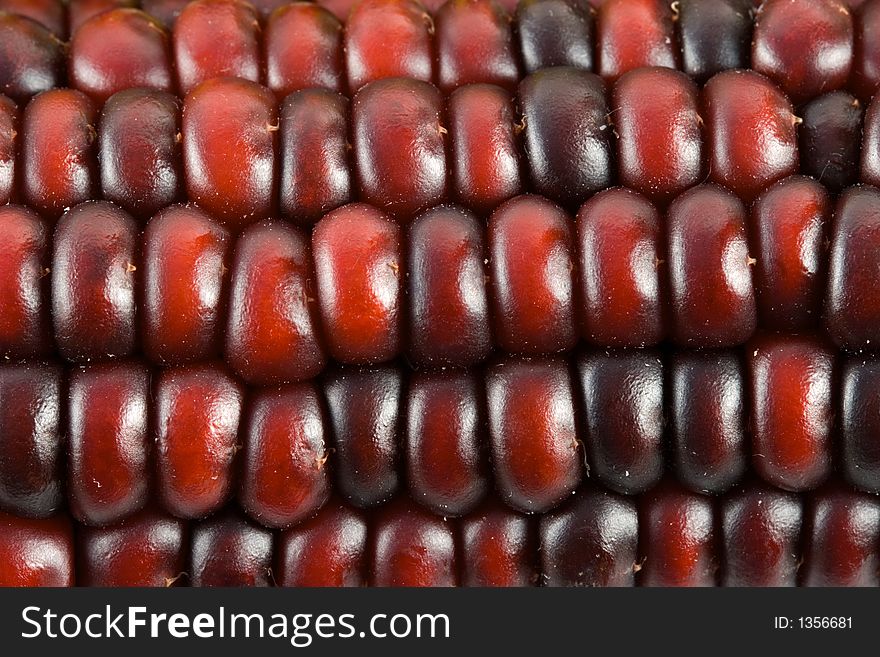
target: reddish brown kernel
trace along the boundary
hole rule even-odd
[[[150,507],[114,526],[102,528],[83,527],[77,535],[77,585],[91,587],[170,587],[185,578],[186,564],[185,546],[188,535],[186,523]]]
[[[520,164],[520,141],[517,134],[516,119],[511,95],[499,86],[476,84],[459,87],[448,98],[447,104],[450,144],[451,187],[459,201],[467,207],[481,213],[488,213],[503,202],[519,193],[522,188]]]
[[[497,490],[506,504],[520,511],[542,513],[551,509],[573,492],[581,482],[583,455],[581,443],[577,436],[571,378],[565,362],[553,359],[515,360],[511,359],[497,363],[489,368],[486,375],[486,384],[490,443]]]
[[[758,72],[766,75],[776,82],[795,104],[799,104],[822,93],[838,89],[846,84],[853,63],[853,21],[849,10],[838,0],[764,0],[756,14],[752,45],[752,67]]]
[[[537,565],[534,558],[536,543],[532,524],[527,516],[512,510],[501,504],[493,496],[460,521],[462,585],[472,587],[521,587],[534,586],[538,579]]]
[[[656,67],[633,70],[620,77],[614,86],[611,103],[612,119],[618,136],[617,147],[618,172],[621,184],[643,194],[657,204],[664,205],[677,195],[699,182],[702,177],[702,120],[699,114],[698,88],[690,78],[683,73],[665,68]]]
[[[795,586],[800,554],[803,509],[800,497],[756,481],[747,483],[722,497],[720,507],[724,567],[722,571],[722,586],[755,586],[768,587]]]
[[[174,205],[163,210],[148,222],[143,236],[143,348],[149,359],[160,364],[175,364],[211,358],[219,353],[225,303],[226,282],[231,248],[228,232],[195,206]]]
[[[860,170],[860,180],[871,185],[880,185],[880,100],[869,104],[865,114],[862,143]]]
[[[137,334],[137,281],[140,276],[139,230],[132,217],[113,204],[103,201],[90,201],[74,207],[59,220],[55,230],[51,269],[52,311],[56,343],[62,356],[69,360],[80,361],[126,356],[135,349]]]
[[[439,516],[432,514],[405,498],[398,498],[380,509],[375,517],[372,538],[371,585],[383,587],[443,587],[456,586],[458,582],[456,554],[453,525]]]
[[[309,517],[327,501],[331,488],[327,463],[329,456],[325,442],[325,427],[327,423],[318,390],[311,382],[280,387],[259,389],[251,398],[244,422],[244,450],[239,501],[246,512],[263,527],[288,527]]]
[[[66,38],[67,24],[65,3],[61,0],[0,0],[0,11],[27,17],[37,22],[61,39]]]
[[[234,510],[229,510],[193,525],[189,559],[191,585],[195,587],[266,587],[272,584],[273,535],[271,531],[250,522]]]
[[[701,185],[684,193],[671,204],[667,216],[667,252],[674,339],[681,345],[693,347],[730,346],[740,344],[750,337],[756,328],[757,311],[752,280],[753,259],[750,254],[746,231],[746,212],[741,201],[727,190],[713,185]]]
[[[194,0],[183,9],[175,22],[173,32],[174,57],[181,95],[187,94],[202,82],[216,77],[231,76],[257,82],[261,80],[260,27],[256,12],[251,4],[235,0]]]
[[[772,330],[795,331],[808,329],[816,325],[820,317],[827,258],[827,238],[831,216],[831,200],[825,188],[813,179],[795,175],[781,181],[764,192],[753,204],[750,217],[750,235],[753,241],[755,259],[754,284],[761,326]]]
[[[485,455],[482,442],[485,425],[481,388],[475,376],[465,372],[446,372],[437,374],[416,373],[411,376],[408,387],[405,416],[407,421],[405,442],[407,479],[412,499],[438,515],[455,517],[468,512],[474,508],[489,488]]]
[[[65,76],[64,68],[65,56],[62,42],[48,30],[38,23],[28,18],[0,11],[0,91],[22,106],[36,94],[59,86],[63,83]]]
[[[23,206],[7,205],[0,207],[0,225],[4,234],[0,244],[0,308],[4,309],[0,315],[0,356],[10,359],[25,358],[46,355],[51,351],[51,323],[49,315],[49,246],[51,235],[46,222],[35,213]]]
[[[441,206],[422,213],[409,227],[408,256],[409,357],[416,367],[456,366],[467,367],[487,358],[492,348],[489,303],[484,262],[483,229],[477,218],[465,210],[457,207]]]
[[[459,0],[454,2],[445,2],[435,14],[435,32],[434,36],[438,62],[437,79],[439,88],[445,95],[464,84],[483,83],[495,84],[514,91],[519,77],[519,72],[512,45],[511,18],[495,0]]]
[[[528,195],[514,198],[496,209],[489,220],[487,242],[492,289],[494,327],[498,345],[508,352],[531,354],[553,353],[570,348],[576,343],[574,288],[574,244],[571,219],[556,205],[540,197]]]
[[[95,16],[81,26],[71,40],[68,58],[68,75],[71,86],[85,92],[100,105],[116,92],[129,88],[144,87],[167,91],[174,91],[174,83],[171,65],[171,41],[169,35],[159,22],[140,10],[132,9],[115,9]]]
[[[400,411],[404,400],[403,377],[400,369],[387,366],[368,368],[340,368],[330,371],[326,376],[323,387],[329,412],[328,416],[334,437],[333,456],[337,491],[355,506],[362,508],[375,506],[389,499],[398,489],[401,483],[398,464],[401,460],[399,434],[404,429]]]
[[[180,138],[180,101],[169,93],[148,89],[128,89],[113,95],[104,105],[98,129],[98,157],[100,165],[100,180],[103,197],[118,204],[141,221],[145,221],[154,214],[181,198],[183,190],[183,173]]]
[[[880,41],[876,37],[880,30],[880,0],[868,0],[854,13],[854,55],[852,69],[848,87],[862,102],[867,103],[876,93],[880,85]]]
[[[313,87],[320,87],[343,93],[347,89],[343,71],[342,24],[331,12],[312,2],[292,2],[272,12],[268,19],[263,37],[267,85],[280,99],[292,92]]]
[[[634,587],[638,552],[638,514],[636,504],[631,498],[615,494],[596,487],[585,487],[562,507],[541,517],[539,529],[539,551],[543,586]]]
[[[837,91],[817,97],[802,108],[803,123],[798,130],[801,167],[803,172],[815,178],[833,193],[837,193],[858,181],[864,111],[859,101],[848,93]]]
[[[115,523],[141,509],[147,502],[150,485],[150,442],[148,434],[148,404],[150,393],[150,374],[144,367],[134,362],[90,365],[72,369],[70,373],[67,414],[68,430],[68,496],[73,515],[84,524],[102,526]]]
[[[18,109],[12,100],[0,94],[0,205],[6,205],[13,200],[16,190],[15,186],[18,127]]]
[[[838,199],[831,231],[831,242],[825,302],[825,327],[838,346],[852,350],[868,348],[875,349],[880,341],[880,297],[875,293],[876,275],[880,261],[880,189],[868,186],[850,188],[843,192]]]
[[[156,486],[162,505],[175,516],[186,518],[204,517],[220,509],[232,491],[234,457],[239,447],[237,438],[243,397],[242,387],[219,365],[205,364],[165,369],[159,373],[155,387],[153,406],[156,447]]]
[[[295,227],[278,222],[263,222],[249,227],[238,240],[231,272],[228,318],[225,334],[225,352],[227,363],[248,383],[264,385],[304,380],[316,375],[324,368],[325,358],[318,322],[315,276],[307,237]]]
[[[183,158],[188,196],[234,232],[270,215],[274,207],[276,186],[276,134],[279,128],[275,97],[267,89],[247,80],[232,78],[216,78],[200,84],[184,100],[182,119]]]
[[[604,83],[601,78],[583,70],[570,67],[555,67],[532,73],[520,82],[518,96],[524,149],[532,183],[535,191],[572,209],[584,202],[589,195],[613,185],[613,150]]]
[[[707,139],[706,147],[710,179],[729,188],[746,203],[750,202],[764,189],[775,181],[797,172],[799,163],[796,132],[795,128],[800,119],[793,114],[790,102],[768,79],[752,71],[735,70],[719,73],[708,81],[703,90],[703,102]]]
[[[21,518],[0,512],[0,587],[69,587],[74,585],[74,560],[73,529],[67,516],[61,515],[41,520]]]
[[[605,346],[637,347],[652,345],[662,340],[665,334],[666,272],[661,217],[651,203],[636,192],[621,188],[599,192],[583,205],[577,215],[576,251],[578,276],[577,281],[581,310],[579,314],[581,335],[595,344]]]
[[[23,111],[19,161],[22,200],[48,218],[55,219],[67,208],[96,197],[98,179],[96,149],[96,110],[91,100],[79,91],[66,89],[51,89],[34,98]]]
[[[835,374],[835,353],[818,338],[791,336],[761,335],[747,345],[746,353],[751,383],[752,454],[754,470],[767,482],[783,489],[799,492],[817,487],[830,474]]]
[[[596,28],[598,73],[612,82],[627,71],[644,66],[657,66],[677,68],[677,49],[674,43],[673,15],[669,5],[664,0],[607,0],[598,9]]]
[[[135,8],[138,4],[137,0],[69,0],[68,5],[68,33],[74,37],[80,27],[94,17],[115,9],[122,8]]]
[[[587,4],[579,0],[524,0],[516,4],[516,22],[519,48],[526,73],[555,66],[569,66],[593,70],[594,15]]]
[[[859,493],[837,483],[833,482],[811,495],[806,504],[803,551],[804,562],[799,574],[801,586],[876,587],[880,582],[880,556],[877,551],[880,540],[880,502],[876,496]]]
[[[0,509],[20,516],[33,517],[48,517],[54,514],[62,504],[64,494],[62,472],[62,412],[63,398],[61,368],[49,364],[31,363],[0,366]]]
[[[446,130],[442,123],[443,99],[436,87],[418,80],[403,78],[388,78],[370,84],[359,91],[352,101],[351,131],[357,187],[362,199],[406,221],[422,209],[441,202],[447,195]]]
[[[433,60],[431,32],[434,28],[432,20],[422,5],[415,0],[363,0],[355,4],[345,23],[344,46],[349,91],[352,95],[369,82],[390,77],[405,77],[428,82],[433,79]]]
[[[331,499],[311,518],[284,532],[278,538],[275,573],[278,585],[286,587],[360,587],[366,585],[367,521],[362,513],[337,499]]]
[[[401,297],[403,285],[403,267],[400,228],[377,209],[364,204],[351,204],[338,209],[325,216],[317,225],[312,235],[312,244],[319,305],[329,352],[332,357],[343,363],[374,363],[391,359],[399,353],[401,344]]]
[[[742,479],[748,467],[747,415],[743,408],[746,397],[746,379],[743,365],[738,354],[730,351],[681,351],[673,354],[670,365],[669,391],[672,429],[672,465],[679,480],[684,486],[697,492],[722,493]]]
[[[848,483],[862,490],[872,493],[880,493],[880,442],[876,438],[880,424],[880,360],[876,357],[861,357],[854,355],[846,358],[841,376],[840,415],[840,432],[838,440],[840,445],[839,469]]]
[[[587,431],[585,450],[589,459],[591,476],[595,476],[602,484],[615,491],[627,494],[635,494],[650,489],[662,477],[664,464],[663,451],[664,368],[659,353],[653,350],[592,352],[584,355],[576,362],[582,398],[579,402],[583,410]]]
[[[753,28],[752,13],[752,0],[679,0],[676,6],[676,29],[681,49],[682,70],[700,85],[713,75],[723,70],[748,68],[750,64],[751,37]]]
[[[349,120],[348,100],[340,94],[324,89],[309,89],[293,93],[284,100],[280,109],[280,156],[280,210],[288,218],[300,225],[309,226],[318,221],[323,215],[348,202],[352,196],[352,184],[349,160],[348,126]]]
[[[639,519],[640,561],[639,582],[641,586],[686,587],[707,587],[715,586],[716,571],[718,567],[715,556],[714,514],[712,498],[687,491],[671,480],[666,480],[639,500]]]

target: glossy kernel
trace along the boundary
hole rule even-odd
[[[361,512],[336,499],[331,499],[311,518],[284,532],[278,538],[275,575],[279,586],[290,587],[361,587],[367,584],[366,569],[368,530],[367,520]]]
[[[266,71],[266,84],[280,98],[299,90],[316,87],[342,92],[347,89],[344,71],[342,41],[343,27],[339,20],[328,10],[312,2],[291,2],[270,13],[263,36]]]
[[[461,86],[448,96],[446,112],[449,126],[449,158],[451,170],[451,188],[459,202],[474,211],[487,214],[503,202],[520,193],[524,183],[521,168],[520,143],[512,95],[500,87],[484,84]]]
[[[458,582],[456,548],[452,523],[421,508],[406,498],[398,498],[380,509],[375,517],[372,536],[371,585],[382,587],[443,587],[456,586]]]
[[[606,0],[598,9],[596,24],[597,58],[597,72],[606,79],[613,81],[626,72],[639,67],[654,66],[677,68],[677,55],[674,45],[673,15],[669,4],[663,0]]]
[[[487,358],[492,348],[490,309],[484,261],[485,255],[483,227],[477,218],[463,208],[442,206],[427,211],[415,219],[408,230],[408,263],[409,357],[416,367],[470,366]]]
[[[761,335],[747,345],[746,352],[751,382],[752,450],[753,468],[765,481],[786,490],[799,491],[811,490],[823,482],[830,472],[836,377],[834,352],[818,338],[808,337]]]
[[[746,212],[742,202],[727,190],[713,185],[700,185],[679,196],[671,205],[667,214],[667,245],[673,337],[679,345],[691,347],[717,347],[738,345],[748,339],[757,327],[757,311],[752,276],[754,261],[747,240]]]
[[[196,0],[191,2],[180,12],[173,29],[174,57],[181,95],[186,95],[202,82],[216,77],[231,76],[259,83],[261,78],[260,27],[256,13],[252,4],[235,0]]]
[[[740,197],[744,203],[749,203],[773,182],[797,172],[799,163],[796,127],[801,120],[793,114],[791,103],[777,87],[766,78],[752,71],[735,70],[718,73],[706,83],[702,94],[704,119],[708,138],[706,144],[709,175],[712,181],[727,187]]]
[[[700,181],[702,177],[703,144],[698,89],[692,80],[681,72],[659,67],[634,70],[622,75],[614,85],[611,101],[611,110],[617,138],[617,155],[620,184],[643,194],[656,204],[664,205],[674,197]]]
[[[80,91],[54,88],[34,98],[25,108],[22,116],[19,160],[21,197],[28,205],[50,219],[57,219],[67,208],[96,197],[99,179],[96,153],[97,117],[95,104]]]
[[[579,0],[524,0],[517,3],[515,16],[520,51],[525,71],[531,73],[537,70],[557,66],[571,66],[592,71],[594,64],[593,50],[595,27],[594,16],[586,3]]]
[[[73,515],[84,524],[102,526],[117,522],[139,510],[146,504],[151,484],[151,443],[148,431],[148,405],[150,397],[150,374],[144,367],[135,363],[94,364],[73,369],[70,374],[67,414],[68,432],[68,495]]]
[[[143,348],[150,361],[162,364],[176,364],[215,357],[219,352],[225,307],[231,245],[228,232],[197,207],[190,205],[174,205],[163,210],[148,222],[143,235]]]
[[[587,433],[585,447],[589,462],[591,475],[605,486],[616,492],[634,494],[648,490],[658,482],[664,471],[663,444],[664,366],[658,352],[652,350],[624,351],[588,352],[577,361],[577,370],[582,398],[579,402],[583,410]]]
[[[527,516],[512,510],[501,504],[493,496],[460,521],[462,585],[472,587],[524,587],[537,585],[538,580],[538,565],[534,557],[536,545],[533,523]]]
[[[318,303],[329,354],[339,362],[357,364],[383,362],[396,356],[401,349],[403,270],[401,229],[380,211],[366,204],[351,204],[338,209],[323,217],[312,232],[312,247],[317,285]]]
[[[637,507],[633,499],[594,487],[585,487],[563,506],[541,518],[539,529],[539,552],[544,586],[629,587],[634,586],[638,554],[638,516]]]
[[[113,204],[105,201],[90,201],[74,207],[59,220],[54,233],[54,249],[51,266],[52,316],[58,349],[64,358],[75,361],[100,360],[128,355],[135,349],[137,340],[137,283],[141,275],[139,246],[140,236],[137,225],[131,216]]]
[[[74,585],[74,557],[73,530],[69,518],[63,515],[41,520],[21,518],[0,512],[0,587],[70,587]]]
[[[104,105],[98,129],[98,151],[101,190],[105,199],[115,202],[141,221],[145,221],[151,216],[180,199],[183,195],[184,175],[181,153],[180,124],[180,101],[169,93],[148,89],[127,89],[111,96]]]
[[[240,448],[238,439],[239,425],[244,393],[240,385],[221,366],[205,363],[197,365],[164,369],[158,375],[154,388],[152,427],[155,433],[155,456],[156,488],[163,507],[177,517],[186,518],[204,517],[220,509],[232,493],[235,455]]]
[[[186,523],[153,509],[149,508],[113,526],[101,528],[86,527],[79,532],[77,543],[77,585],[90,587],[169,587],[180,581],[186,581],[186,545],[189,538]]]
[[[803,518],[803,505],[799,496],[779,490],[761,482],[748,482],[743,486],[730,492],[722,498],[720,509],[724,564],[722,586],[755,586],[768,587],[795,586],[799,565]]]
[[[445,2],[436,13],[434,19],[435,30],[434,39],[438,63],[437,74],[438,86],[445,95],[464,84],[483,83],[495,84],[514,91],[520,74],[512,43],[512,30],[510,16],[495,0],[459,0],[454,2]]]
[[[485,412],[482,406],[482,390],[475,376],[464,372],[444,372],[433,374],[415,374],[411,376],[407,392],[405,445],[407,478],[412,499],[437,514],[446,517],[463,515],[473,509],[489,488],[486,458],[482,439],[485,431]]]
[[[711,587],[716,585],[716,572],[719,566],[716,556],[715,543],[716,539],[714,525],[715,519],[712,498],[685,490],[671,480],[667,480],[639,499],[639,519],[640,561],[639,582],[641,586],[680,587]]]
[[[581,482],[583,466],[582,444],[577,434],[571,376],[564,361],[549,359],[519,360],[509,359],[491,366],[486,373],[486,387],[489,427],[489,438],[497,491],[505,503],[516,510],[528,513],[543,513],[553,508],[573,492]]]
[[[129,88],[142,87],[172,92],[175,88],[173,75],[170,36],[161,24],[146,13],[136,9],[115,9],[95,16],[82,25],[74,34],[71,40],[68,58],[68,75],[71,86],[84,92],[100,104],[116,92]]]
[[[249,81],[235,78],[214,78],[199,85],[184,99],[182,117],[183,158],[187,193],[191,199],[234,232],[270,215],[275,206],[276,184],[276,134],[279,128],[275,97],[268,89]]]
[[[325,442],[327,423],[319,392],[313,384],[306,383],[272,388],[263,388],[253,394],[243,423],[244,427],[241,484],[239,499],[246,512],[261,525],[268,527],[288,527],[309,517],[325,503],[330,494],[331,485],[328,470],[329,453]]]
[[[423,6],[415,0],[362,0],[354,5],[345,23],[344,36],[344,47],[349,93],[353,95],[367,83],[384,78],[403,77],[429,82],[433,79],[432,19]]]
[[[48,355],[51,350],[51,320],[49,314],[49,275],[51,233],[46,222],[32,211],[22,206],[7,205],[0,207],[0,225],[3,231],[3,238],[0,242],[0,308],[4,309],[0,315],[0,356],[11,359]]]
[[[758,72],[766,75],[776,82],[796,105],[822,93],[838,89],[848,81],[853,61],[853,23],[850,11],[838,0],[765,0],[757,11],[752,46],[752,66]]]
[[[524,139],[523,143],[532,184],[537,192],[555,201],[572,208],[582,203],[592,194],[610,186],[613,181],[613,153],[605,86],[601,78],[583,70],[569,67],[558,67],[534,72],[520,82],[518,97]]]
[[[349,124],[349,101],[340,94],[324,89],[308,89],[293,93],[283,101],[280,108],[279,165],[280,211],[298,225],[310,226],[317,222],[323,215],[348,202],[352,197],[352,181],[348,138]]]
[[[820,319],[828,258],[827,238],[830,231],[832,206],[830,197],[824,186],[812,179],[801,176],[792,176],[770,187],[752,205],[750,217],[750,232],[756,260],[753,279],[761,327],[782,331],[802,331],[814,328]]]
[[[64,389],[61,368],[55,365],[42,363],[0,366],[0,509],[16,515],[35,518],[52,516],[61,507],[64,499],[63,466],[63,437],[65,429],[63,421]]]
[[[400,435],[404,428],[401,411],[405,398],[403,374],[399,368],[387,366],[368,368],[340,368],[329,372],[322,383],[333,437],[335,485],[338,493],[355,506],[361,508],[375,507],[391,498],[403,483],[399,466],[402,461]]]
[[[575,262],[573,228],[571,220],[561,208],[541,197],[528,195],[513,198],[495,210],[489,219],[487,240],[493,307],[494,329],[498,345],[508,352],[528,354],[548,354],[571,348],[577,340],[575,308]]]
[[[250,384],[267,385],[304,380],[317,375],[324,367],[325,355],[320,332],[315,276],[308,239],[299,229],[281,222],[263,222],[249,227],[238,239],[231,271],[228,317],[225,333],[225,355],[230,367]]]
[[[446,144],[448,131],[443,125],[444,99],[434,86],[416,79],[388,78],[371,83],[360,90],[351,101],[351,126],[355,179],[362,200],[378,207],[406,222],[419,211],[442,201],[447,195],[447,173]]]
[[[577,215],[576,245],[579,295],[581,302],[580,331],[583,338],[599,346],[641,347],[655,344],[665,337],[667,318],[666,300],[667,295],[663,222],[659,213],[646,198],[628,189],[618,188],[599,192],[583,205]]]

